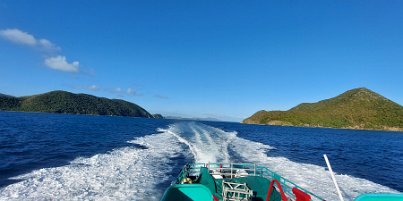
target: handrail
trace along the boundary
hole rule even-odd
[[[280,191],[281,196],[282,200],[283,201],[287,201],[287,199],[285,195],[281,185],[280,183],[277,179],[273,179],[270,183],[270,185],[268,193],[266,199],[266,201],[270,201],[270,196],[273,191],[274,183],[276,183]]]
[[[300,189],[310,195],[315,199],[323,201],[324,199],[305,189],[299,186],[293,182],[283,177],[282,176],[266,167],[257,165],[252,163],[208,163],[208,170],[212,170],[211,174],[214,175],[218,174],[230,177],[231,178],[234,176],[241,176],[236,174],[236,171],[243,170],[249,175],[253,175],[262,177],[267,178],[270,180],[276,179],[284,187],[284,191],[288,196],[296,198],[292,190],[293,187]],[[200,167],[206,167],[207,165],[206,163],[189,163],[184,167],[186,173],[192,169],[197,172]],[[181,176],[184,176],[185,173],[181,174]]]

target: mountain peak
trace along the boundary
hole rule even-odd
[[[287,111],[257,112],[250,117],[244,120],[244,123],[256,123],[261,124],[284,125],[307,126],[333,127],[338,128],[380,129],[395,130],[403,130],[403,107],[373,91],[363,87],[349,90],[335,97],[314,103],[303,103]]]
[[[361,88],[356,88],[346,91],[345,93],[349,92],[352,93],[377,93],[365,87],[359,87]]]
[[[339,98],[357,100],[364,100],[368,101],[373,100],[388,100],[388,99],[381,95],[367,88],[363,87],[359,88],[357,88],[349,90],[343,93],[336,97],[335,97],[336,99]]]

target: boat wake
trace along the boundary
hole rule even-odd
[[[41,169],[13,178],[22,181],[0,189],[0,200],[159,200],[164,190],[177,175],[182,165],[189,161],[210,162],[250,162],[264,165],[301,186],[328,200],[337,200],[337,195],[335,191],[329,174],[324,167],[308,164],[297,163],[282,157],[270,157],[270,150],[275,147],[237,137],[237,132],[229,132],[200,123],[192,122],[183,122],[170,125],[167,129],[158,128],[158,133],[137,138],[129,142],[132,146],[117,149],[105,154],[99,154],[86,158],[81,157],[74,160],[68,165],[59,167]],[[335,175],[346,198],[352,199],[360,194],[368,192],[397,192],[389,188],[364,179],[357,178],[347,175]]]
[[[231,162],[230,161],[230,155],[228,149],[228,147],[236,137],[236,132],[224,132],[221,130],[213,128],[203,124],[192,122],[188,122],[184,123],[178,123],[170,126],[169,129],[159,129],[160,132],[165,132],[170,134],[176,137],[178,141],[188,146],[188,148],[192,154],[195,161],[202,162],[214,162],[219,161],[227,163]]]
[[[175,165],[175,160],[180,157],[183,150],[183,145],[175,137],[168,133],[158,133],[151,135],[141,137],[129,142],[136,146],[131,146],[118,149],[105,154],[98,154],[88,158],[78,158],[72,161],[69,165],[53,168],[46,168],[34,171],[30,173],[13,178],[22,181],[8,186],[0,190],[0,200],[158,200],[162,195],[161,189],[156,188],[157,184],[169,182],[175,178],[170,174]]]
[[[196,161],[203,162],[214,162],[218,161],[229,162],[246,162],[259,164],[267,167],[277,172],[281,175],[287,178],[301,186],[328,200],[338,200],[338,197],[329,174],[325,167],[309,164],[297,163],[289,160],[283,157],[270,157],[270,150],[276,148],[265,144],[248,140],[238,137],[236,132],[227,132],[217,128],[198,123],[185,123],[183,124],[175,125],[166,131],[173,134],[180,141],[188,146]],[[353,177],[348,175],[335,175],[345,198],[351,200],[361,194],[369,192],[398,192],[390,188],[383,186],[367,180]]]

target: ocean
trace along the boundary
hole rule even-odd
[[[337,196],[323,158],[323,154],[327,154],[343,194],[348,201],[362,193],[371,192],[403,192],[403,132],[368,131],[356,130],[250,125],[227,122],[216,122],[100,116],[36,113],[0,112],[0,200],[159,200],[165,190],[175,178],[184,164],[195,161],[206,162],[251,162],[266,166],[301,186],[328,200],[337,200]]]

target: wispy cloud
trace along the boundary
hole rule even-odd
[[[119,93],[123,92],[121,91],[123,90],[119,87],[118,87],[114,89],[114,92]]]
[[[34,36],[20,30],[16,29],[6,29],[0,31],[0,36],[12,42],[19,44],[27,45],[31,46],[35,46],[37,42]]]
[[[89,87],[86,87],[90,90],[95,91],[99,89],[98,86],[93,84],[94,85],[90,85]]]
[[[53,69],[68,72],[78,72],[79,68],[79,63],[78,61],[74,61],[70,63],[68,63],[65,56],[62,56],[58,55],[60,56],[50,57],[45,59],[45,65]]]
[[[44,61],[45,66],[55,70],[66,72],[74,73],[79,72],[80,66],[78,61],[74,61],[70,63],[67,60],[65,56],[61,55],[54,55],[62,49],[56,45],[49,40],[44,38],[38,38],[31,34],[27,32],[22,31],[18,29],[4,29],[0,31],[0,37],[13,43],[38,48],[42,51],[46,53]]]
[[[100,91],[107,92],[114,95],[119,97],[130,96],[140,96],[140,94],[138,94],[136,90],[130,87],[128,88],[117,87],[113,88],[104,87],[93,84],[94,85],[80,86],[74,86],[74,88],[79,89],[84,89],[94,91]]]
[[[127,94],[131,95],[135,95],[136,93],[136,91],[131,88],[129,88],[126,90]]]
[[[76,90],[87,90],[96,91],[100,90],[100,86],[99,88],[98,86],[94,84],[90,85],[77,85],[69,84],[65,84],[65,86],[69,87]]]
[[[43,38],[39,39],[36,38],[32,35],[26,32],[22,31],[18,29],[3,29],[5,30],[0,30],[0,36],[5,39],[9,41],[18,44],[20,44],[34,47],[38,47],[49,51],[59,50],[61,49],[48,40]]]
[[[125,88],[117,87],[115,88],[111,91],[111,92],[118,95],[119,96],[124,97],[122,96],[129,95],[139,95],[134,89],[129,87],[130,88]]]
[[[76,85],[66,84],[66,86],[67,86],[74,89],[79,90],[93,91],[93,92],[97,91],[98,92],[105,92],[113,95],[114,96],[120,97],[131,96],[143,96],[134,89],[130,87],[126,88],[117,87],[115,88],[111,88],[100,86],[95,84],[87,85]]]
[[[38,42],[38,43],[40,47],[41,47],[49,51],[59,51],[61,48],[57,46],[48,40],[46,39],[40,39],[36,41]]]
[[[205,113],[200,115],[204,118],[211,118],[221,120],[235,122],[241,122],[242,120],[242,118],[240,117],[230,116],[218,114],[209,113]]]

